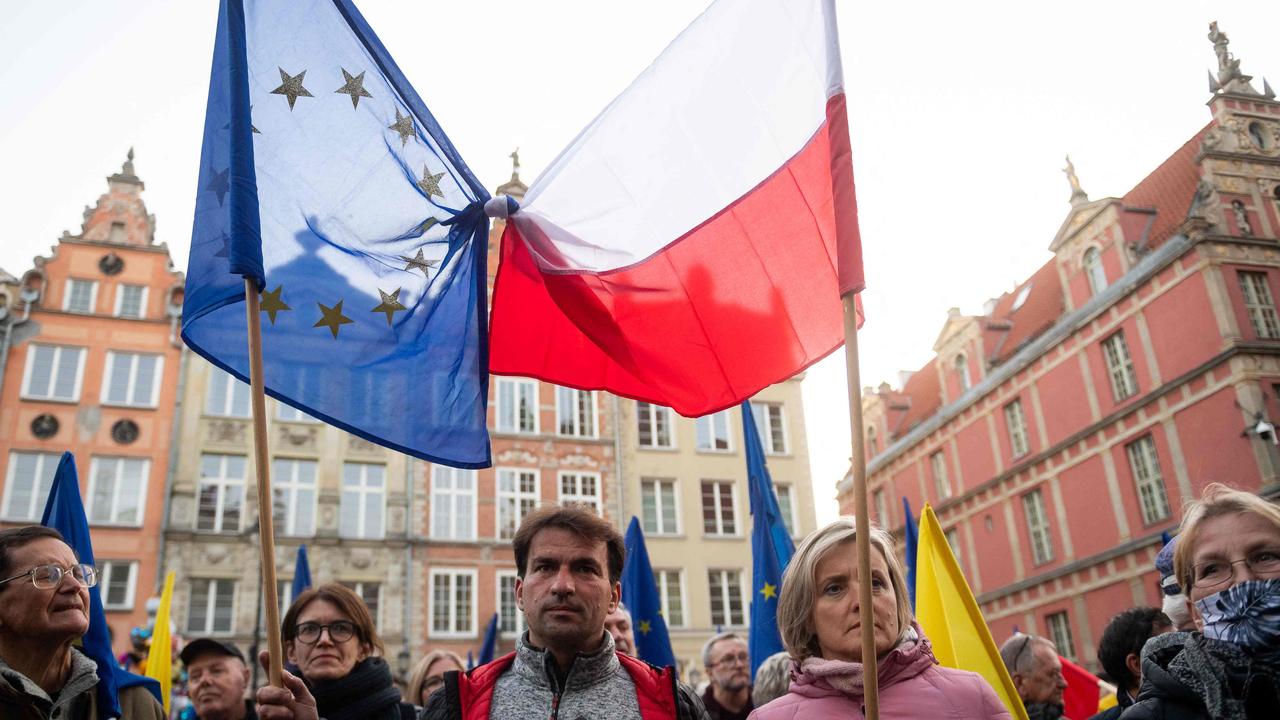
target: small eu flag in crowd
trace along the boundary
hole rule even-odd
[[[312,582],[309,566],[309,561],[305,543],[299,546],[296,554],[294,575],[291,586],[291,592],[290,599],[295,599],[303,592],[311,586]]]
[[[432,462],[462,467],[488,466],[490,455],[485,419],[487,376],[485,356],[487,219],[482,208],[488,196],[354,5],[346,0],[222,0],[211,73],[183,317],[183,338],[193,350],[244,381],[249,375],[244,279],[251,279],[260,291],[265,386],[267,394],[366,439]],[[443,71],[466,72],[466,63],[447,60]]]
[[[637,655],[642,660],[660,667],[676,664],[662,608],[655,577],[650,563],[640,521],[633,515],[625,535],[625,558],[621,586],[622,601],[631,614]]]
[[[743,420],[749,487],[750,510],[753,517],[752,538],[753,572],[749,648],[752,679],[760,665],[771,655],[784,650],[777,624],[778,594],[782,584],[783,573],[795,550],[794,544],[785,525],[769,473],[766,466],[762,443],[749,400],[741,404]]]

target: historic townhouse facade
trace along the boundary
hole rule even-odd
[[[132,627],[146,624],[145,604],[157,585],[156,559],[163,544],[160,531],[172,443],[173,415],[181,351],[176,325],[182,302],[182,275],[174,270],[166,245],[155,243],[155,221],[142,200],[143,183],[135,173],[132,150],[120,172],[107,178],[107,192],[85,211],[79,234],[64,233],[47,257],[41,257],[19,278],[0,272],[0,446],[0,525],[7,527],[39,523],[61,452],[74,452],[100,574],[102,597],[118,650],[124,650]]]
[[[1280,280],[1280,109],[1268,85],[1259,94],[1228,52],[1224,35],[1218,49],[1222,64],[1210,102],[1212,121],[1124,196],[1090,201],[1068,164],[1072,207],[1049,247],[1054,257],[1015,290],[988,303],[983,316],[964,316],[953,308],[934,347],[936,357],[895,389],[886,384],[862,390],[872,515],[897,532],[903,528],[903,496],[917,514],[924,501],[932,504],[999,643],[1016,628],[1054,638],[1062,654],[1095,667],[1098,637],[1113,613],[1134,605],[1160,605],[1153,563],[1162,532],[1175,530],[1181,506],[1210,482],[1222,481],[1273,498],[1280,495],[1280,460],[1273,423],[1280,417],[1280,327],[1275,302]],[[852,512],[851,479],[840,482],[840,507]]]

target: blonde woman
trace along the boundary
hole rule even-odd
[[[880,717],[886,720],[913,718],[985,719],[992,718],[1007,720],[1011,717],[986,681],[974,673],[940,667],[910,610],[904,573],[895,553],[891,536],[873,525],[870,529],[871,567],[859,568],[855,551],[856,529],[852,518],[841,518],[808,536],[796,551],[784,576],[777,617],[782,640],[791,660],[791,682],[787,694],[758,709],[750,717],[756,720],[803,720],[823,718],[863,718],[863,673],[858,595],[860,582],[872,583],[874,634],[878,665]]]
[[[444,685],[443,674],[448,671],[465,672],[466,668],[462,658],[456,653],[446,650],[436,650],[426,654],[414,667],[408,680],[406,701],[418,706],[424,706],[430,695]]]

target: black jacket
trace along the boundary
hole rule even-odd
[[[1190,682],[1207,683],[1214,679],[1213,692],[1238,704],[1248,720],[1273,720],[1280,717],[1280,687],[1275,683],[1273,671],[1256,662],[1241,648],[1233,644],[1206,639],[1198,633],[1177,632],[1151,638],[1142,652],[1142,683],[1137,701],[1121,715],[1121,720],[1217,720],[1225,711],[1211,711],[1203,689],[1197,690]]]

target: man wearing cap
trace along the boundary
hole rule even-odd
[[[244,698],[250,681],[250,672],[240,650],[232,644],[208,638],[199,638],[187,644],[179,655],[186,668],[188,677],[188,694],[199,720],[256,720],[257,716],[252,703]]]
[[[1175,537],[1166,544],[1156,556],[1155,566],[1160,575],[1160,587],[1162,595],[1162,611],[1172,622],[1176,631],[1195,631],[1197,628],[1192,618],[1186,596],[1180,587],[1174,573],[1173,560],[1177,538]]]

